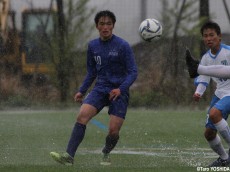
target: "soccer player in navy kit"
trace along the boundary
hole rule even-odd
[[[119,132],[125,119],[129,98],[129,88],[137,78],[137,68],[134,57],[133,51],[127,42],[121,38],[113,34],[113,31],[116,20],[115,16],[111,11],[105,10],[97,13],[94,20],[95,20],[96,27],[99,32],[99,38],[90,41],[88,45],[87,58],[87,74],[84,81],[79,90],[74,97],[75,101],[82,103],[76,122],[73,128],[65,154],[61,154],[54,152],[49,153],[53,159],[58,162],[65,165],[72,165],[76,151],[84,137],[87,123],[103,109],[103,107],[108,106],[108,114],[110,115],[109,126],[109,130],[105,140],[105,145],[102,151],[103,155],[102,165],[110,165],[110,161],[109,154],[116,145],[119,139]],[[95,79],[96,81],[94,87],[87,96],[83,99],[84,96]]]

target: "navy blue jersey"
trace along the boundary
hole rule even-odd
[[[123,92],[127,92],[132,83],[136,80],[137,76],[137,67],[135,61],[133,52],[131,48],[127,42],[121,38],[115,35],[113,35],[108,41],[103,41],[99,38],[93,40],[89,42],[88,46],[87,57],[87,74],[83,83],[79,91],[84,95],[96,78],[95,87],[103,88],[107,88],[111,89],[118,88]]]

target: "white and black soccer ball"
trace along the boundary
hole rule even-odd
[[[139,31],[140,35],[143,40],[151,42],[155,40],[157,40],[161,37],[163,28],[162,27],[161,23],[158,20],[154,19],[145,19],[145,20],[141,22],[139,29]]]

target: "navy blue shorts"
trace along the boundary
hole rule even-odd
[[[211,101],[209,110],[208,111],[206,124],[206,128],[216,129],[214,125],[210,119],[209,118],[209,112],[212,107],[214,107],[219,110],[221,111],[222,115],[222,116],[226,121],[230,112],[230,96],[222,97],[224,98],[220,99],[216,96],[214,95]]]
[[[103,89],[98,89],[95,87],[85,98],[83,101],[83,104],[89,104],[97,108],[98,112],[99,112],[106,106],[108,106],[108,114],[112,114],[121,118],[125,119],[126,114],[129,101],[129,93],[123,93],[115,100],[109,100],[109,96],[108,91],[105,90],[107,89],[101,90]]]

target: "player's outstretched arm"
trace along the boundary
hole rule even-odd
[[[205,75],[213,77],[222,78],[230,79],[230,66],[220,65],[216,65],[206,66],[200,65],[198,60],[197,60],[193,57],[192,56],[189,49],[187,47],[186,52],[186,63],[190,77],[193,78],[197,77],[199,75]]]
[[[220,65],[215,65],[207,66],[199,65],[198,68],[197,72],[201,75],[205,75],[213,77],[222,78],[230,79],[230,66]]]

